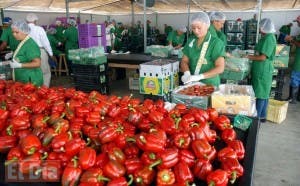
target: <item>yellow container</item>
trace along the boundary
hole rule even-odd
[[[288,102],[286,101],[280,101],[272,99],[269,99],[268,109],[267,114],[267,120],[279,124],[283,122],[286,118],[288,106]]]

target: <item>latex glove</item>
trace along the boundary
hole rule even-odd
[[[194,75],[190,76],[186,82],[183,84],[191,83],[192,82],[196,82],[201,80],[204,79],[204,75],[202,74],[198,75]]]
[[[182,77],[181,78],[182,81],[185,85],[186,81],[188,81],[188,80],[191,75],[190,71],[185,71]]]
[[[22,64],[14,60],[10,61],[10,67],[14,69],[15,68],[22,68]]]
[[[60,42],[58,42],[58,46],[61,46],[63,44]]]
[[[13,52],[10,52],[6,54],[4,58],[5,58],[5,60],[11,59],[13,55]]]

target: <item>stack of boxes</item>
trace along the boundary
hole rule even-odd
[[[140,65],[140,72],[139,83],[140,93],[146,95],[150,95],[162,97],[163,99],[168,100],[170,99],[169,94],[173,89],[179,85],[179,61],[170,60],[166,59],[160,59],[148,62],[147,62]]]
[[[78,40],[79,44],[79,48],[87,48],[95,46],[98,46],[98,38],[97,31],[98,33],[97,25],[95,24],[79,24],[78,27],[78,36],[79,34]]]
[[[245,41],[246,22],[245,21],[241,21],[229,20],[225,22],[225,26],[224,26],[226,37],[227,35],[227,46],[226,51],[230,52],[235,49],[245,50],[244,49],[245,44],[244,39]]]
[[[249,49],[253,50],[256,42],[256,38],[257,26],[257,21],[253,20],[248,20],[247,23],[246,36],[245,49]]]

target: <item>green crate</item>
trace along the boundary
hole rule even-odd
[[[277,68],[284,68],[288,67],[289,61],[289,56],[275,56],[275,58],[273,62],[274,67]]]
[[[146,49],[145,53],[149,53],[153,56],[160,57],[169,57],[171,54],[172,48],[168,46],[154,45],[150,45],[152,46],[147,46]]]
[[[232,71],[225,69],[223,73],[221,75],[220,73],[220,77],[221,79],[232,80],[243,80],[249,75],[249,71]]]
[[[234,118],[234,127],[238,128],[244,131],[245,131],[249,128],[252,123],[252,119],[246,116],[242,115],[236,115]]]
[[[74,64],[89,65],[99,65],[107,63],[107,57],[105,56],[99,56],[101,57],[93,58],[84,58],[80,60],[73,60],[72,63]]]
[[[247,30],[246,28],[247,32],[248,33],[256,33],[257,31],[257,21],[251,21],[253,20],[247,22]]]
[[[243,33],[228,33],[226,34],[227,36],[227,43],[229,44],[240,45],[244,44],[245,40],[245,34]]]
[[[246,40],[247,44],[252,45],[250,44],[255,44],[256,42],[256,33],[248,33],[246,36]]]

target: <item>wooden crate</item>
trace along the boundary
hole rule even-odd
[[[269,99],[268,109],[267,114],[267,120],[279,124],[283,122],[286,118],[288,106],[288,102],[286,101],[280,101],[272,99]]]

